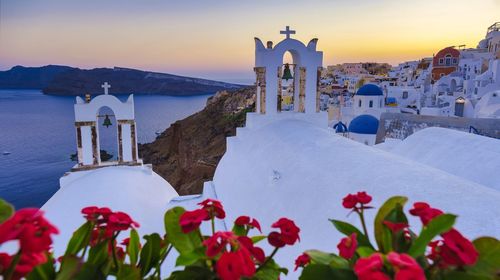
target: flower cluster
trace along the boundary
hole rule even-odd
[[[425,280],[426,278],[423,270],[414,258],[406,254],[401,254],[394,252],[390,252],[386,257],[390,267],[394,270],[394,275],[395,279]],[[354,266],[354,270],[359,280],[390,280],[391,278],[384,270],[384,256],[378,252],[368,257],[359,259]]]
[[[338,255],[326,253],[315,250],[307,251],[295,260],[296,268],[304,267],[303,275],[318,275],[319,271],[326,276],[325,269],[332,269],[332,275],[336,275],[334,270],[341,270],[343,275],[351,274],[351,278],[380,280],[399,279],[412,279],[416,280],[433,279],[453,279],[458,276],[467,279],[477,274],[479,270],[486,279],[493,276],[485,268],[488,264],[479,262],[480,253],[473,242],[464,237],[461,233],[452,227],[456,216],[444,213],[442,210],[434,208],[424,202],[416,202],[409,211],[411,215],[419,217],[423,228],[420,236],[411,230],[408,220],[403,210],[407,198],[398,196],[390,198],[381,207],[375,219],[374,235],[377,247],[372,244],[365,223],[364,210],[374,208],[366,205],[372,201],[372,197],[365,192],[347,195],[342,202],[344,208],[350,209],[359,215],[362,229],[360,230],[353,225],[337,220],[331,220],[335,227],[346,236],[338,244]],[[484,249],[488,243],[492,246],[500,246],[500,241],[490,238],[484,238],[477,241]]]
[[[427,257],[440,267],[445,268],[451,266],[458,266],[460,267],[475,264],[479,256],[479,254],[472,243],[472,242],[467,239],[458,231],[452,228],[452,229],[442,234],[441,235],[442,239],[436,240],[430,243],[431,252]],[[441,210],[430,207],[428,203],[418,202],[414,204],[414,208],[410,210],[410,214],[419,217],[424,225],[426,225],[435,218],[444,214]]]
[[[19,244],[19,249],[16,255],[10,255],[6,253],[0,253],[0,274],[6,276],[4,278],[19,279],[31,272],[34,267],[47,261],[47,256],[48,252],[51,248],[52,242],[52,235],[59,233],[57,228],[45,219],[41,210],[32,208],[26,208],[18,211],[12,216],[0,225],[0,245],[9,241],[17,240]],[[11,275],[5,275],[6,273]]]
[[[367,207],[366,205],[372,201],[372,197],[365,192],[359,192],[355,194],[348,194],[347,196],[343,198],[343,200],[342,204],[344,208],[356,210],[368,208]]]
[[[293,245],[300,239],[299,234],[300,230],[291,219],[281,218],[270,226],[278,230],[272,232],[266,237],[268,241],[275,249],[270,256],[266,257],[264,250],[256,245],[254,240],[247,236],[250,230],[255,229],[262,233],[261,225],[257,220],[247,216],[241,216],[236,219],[232,231],[219,231],[215,232],[214,221],[216,218],[221,219],[225,218],[225,212],[220,202],[216,200],[208,199],[198,204],[201,208],[190,211],[186,211],[181,214],[179,218],[179,224],[181,231],[185,234],[197,233],[193,236],[201,236],[202,244],[205,249],[205,257],[209,259],[213,264],[216,274],[220,279],[227,280],[255,277],[256,273],[272,262],[273,257],[279,249],[287,245]],[[203,221],[212,221],[212,236],[207,236],[201,235],[200,227]],[[276,269],[277,276],[279,276],[280,270]]]

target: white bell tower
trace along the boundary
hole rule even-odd
[[[74,105],[78,164],[72,170],[85,170],[113,165],[142,165],[142,161],[138,157],[138,150],[133,95],[130,95],[126,101],[122,102],[114,96],[107,93],[111,86],[106,82],[101,86],[104,90],[104,95],[100,95],[92,99],[88,96],[85,101],[80,97],[76,97],[76,104]],[[118,152],[117,161],[101,163],[98,124],[99,112],[102,107],[108,107],[113,111],[116,121]]]

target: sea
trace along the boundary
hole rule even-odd
[[[12,204],[18,209],[28,207],[40,207],[59,189],[59,178],[77,163],[70,158],[72,154],[76,153],[76,140],[74,122],[74,109],[75,97],[69,97],[45,95],[39,90],[0,90],[0,197]],[[153,95],[134,95],[138,143],[146,143],[154,141],[156,137],[173,123],[203,109],[207,99],[211,95],[203,95],[184,97],[177,97]],[[111,111],[104,110],[100,112],[99,124],[100,146],[116,159],[117,141],[116,121]],[[107,127],[102,125],[107,114],[111,124]],[[127,99],[128,95],[116,95],[123,101]]]

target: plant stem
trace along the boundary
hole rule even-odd
[[[118,263],[116,253],[116,248],[115,243],[116,237],[117,237],[119,233],[115,234],[117,235],[114,235],[111,241],[112,243],[112,251],[113,261],[116,268],[117,273],[119,268],[118,266]]]
[[[215,219],[212,215],[211,223],[212,231],[212,236],[214,235],[215,231]]]
[[[266,266],[268,262],[272,259],[279,249],[280,248],[276,247],[268,258],[267,257],[263,264],[258,267],[256,271],[257,272],[261,269]]]
[[[161,278],[161,266],[164,262],[166,258],[170,252],[173,247],[171,244],[167,249],[165,253],[164,254],[164,255],[157,268],[157,273],[160,280]]]
[[[5,280],[9,280],[12,279],[13,273],[14,275],[15,268],[19,262],[21,257],[21,251],[20,249],[14,257],[11,264],[10,265],[5,276],[6,277]]]
[[[363,209],[357,214],[361,217],[360,218],[362,225],[364,233],[368,241],[370,242],[369,236],[367,230],[365,221],[364,216],[364,211]]]

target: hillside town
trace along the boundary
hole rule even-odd
[[[361,115],[367,115],[364,120],[369,122],[370,116],[380,121],[381,113],[403,113],[417,115],[456,118],[500,118],[500,22],[496,22],[487,28],[485,38],[480,41],[476,47],[467,49],[465,45],[453,46],[448,46],[436,51],[432,57],[425,57],[419,60],[403,62],[393,67],[385,63],[347,63],[324,67],[321,73],[320,86],[320,109],[329,112],[329,123],[339,132],[346,133],[352,120]],[[371,119],[374,124],[373,133],[376,134],[378,123]],[[289,98],[284,95],[283,100],[284,104],[290,104]],[[468,126],[470,130],[478,132],[476,128]]]

